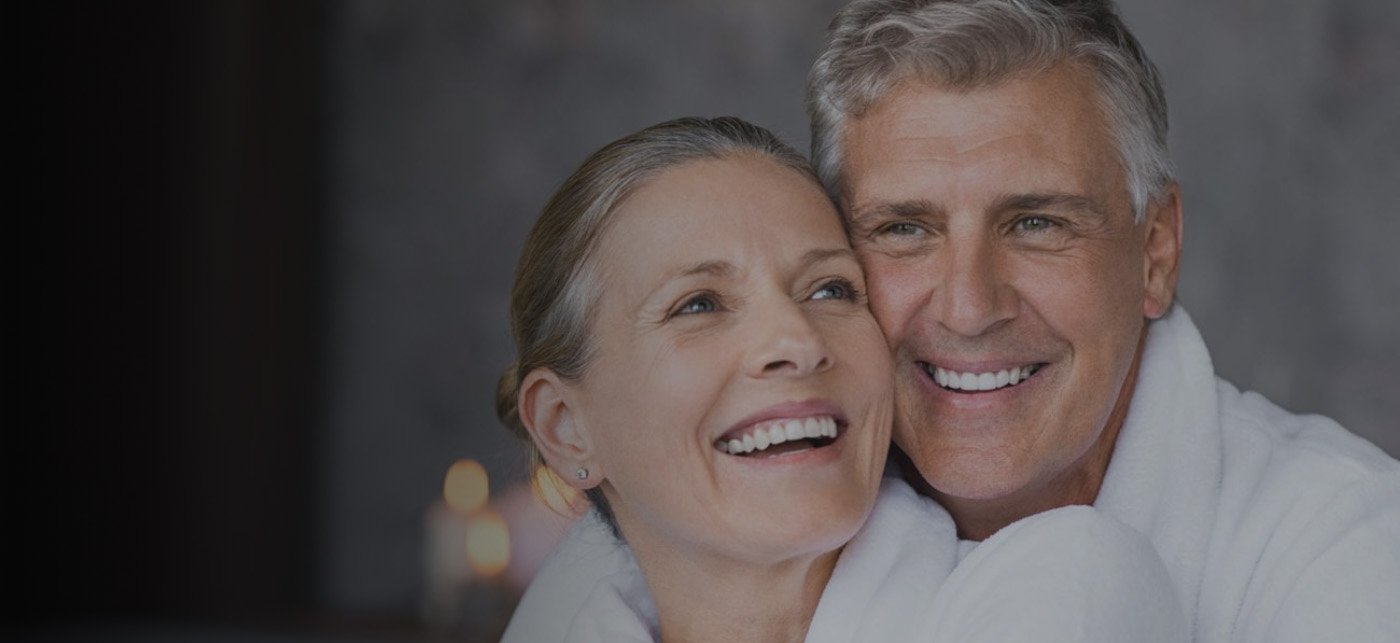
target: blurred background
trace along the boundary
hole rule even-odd
[[[530,570],[568,520],[531,498],[524,485],[533,472],[492,411],[496,379],[512,354],[505,311],[513,266],[528,227],[555,186],[592,150],[625,133],[678,115],[737,115],[767,126],[805,151],[804,81],[837,1],[767,0],[428,2],[227,1],[41,6],[34,22],[40,44],[21,51],[20,102],[35,113],[16,127],[41,178],[18,185],[40,208],[12,213],[12,247],[37,246],[31,259],[15,259],[25,314],[11,313],[15,350],[9,371],[19,408],[6,432],[5,585],[20,597],[7,605],[6,629],[36,640],[272,641],[495,640]],[[1222,375],[1295,411],[1327,414],[1392,453],[1400,455],[1400,223],[1393,191],[1400,169],[1400,7],[1386,0],[1124,0],[1121,9],[1163,71],[1171,109],[1172,143],[1185,193],[1187,245],[1180,297],[1202,329]]]

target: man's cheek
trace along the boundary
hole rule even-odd
[[[895,344],[904,336],[906,327],[921,302],[927,299],[927,292],[932,286],[934,276],[919,271],[887,263],[871,262],[867,270],[867,280],[871,311],[890,344]]]

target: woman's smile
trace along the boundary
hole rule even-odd
[[[847,421],[836,405],[824,399],[812,399],[807,401],[778,404],[753,414],[738,422],[715,441],[715,448],[724,454],[748,458],[773,458],[812,449],[825,448],[835,443],[847,426]]]

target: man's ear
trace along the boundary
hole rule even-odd
[[[1169,311],[1175,295],[1183,240],[1183,221],[1179,185],[1173,184],[1165,192],[1148,205],[1144,223],[1146,230],[1144,257],[1145,296],[1143,306],[1144,317],[1155,319],[1162,317]]]
[[[591,440],[578,409],[570,400],[570,384],[548,368],[537,368],[524,377],[521,384],[518,404],[520,419],[547,463],[561,479],[572,487],[582,490],[594,487],[603,479],[602,472],[593,460]]]

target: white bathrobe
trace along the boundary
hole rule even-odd
[[[1187,626],[1167,570],[1146,537],[1087,506],[1068,507],[1036,515],[1008,526],[983,543],[959,543],[950,515],[897,478],[885,478],[870,518],[841,554],[816,609],[806,639],[810,643],[844,643],[870,641],[942,641],[1002,643],[1024,641],[1180,642],[1188,639]],[[508,643],[639,643],[657,640],[657,615],[642,576],[627,548],[618,544],[594,514],[578,523],[541,571],[522,600],[503,640]]]
[[[1135,393],[1095,506],[1148,536],[1168,566],[1197,641],[1284,642],[1299,641],[1400,642],[1400,463],[1326,417],[1289,414],[1255,393],[1243,393],[1215,376],[1206,347],[1187,313],[1178,306],[1166,318],[1152,323]]]
[[[1095,507],[1149,538],[1166,567],[1195,641],[1400,641],[1400,463],[1325,417],[1290,415],[1256,394],[1242,393],[1216,377],[1203,342],[1188,315],[1179,306],[1165,318],[1152,323],[1134,397]],[[563,641],[571,627],[586,634],[593,627],[624,628],[618,635],[577,640],[651,640],[656,614],[634,561],[595,523],[583,521],[536,578],[517,611],[504,640],[523,642]],[[922,583],[902,565],[873,565],[870,572],[856,574],[854,560],[885,551],[936,571],[947,556],[948,528],[935,517],[910,521],[895,545],[866,546],[861,543],[884,539],[884,529],[868,526],[843,554],[809,631],[809,641],[852,640],[852,622],[927,623],[934,612],[960,617],[986,606],[974,600],[963,601],[948,587],[977,584],[933,573]],[[839,592],[850,575],[864,576],[866,607],[861,610],[829,609],[828,593]],[[966,575],[981,578],[1003,577],[1013,585],[1042,574],[1018,575],[1010,568]],[[987,550],[985,569],[1013,556],[991,556],[1000,533],[971,551]],[[886,514],[887,483],[870,525]],[[939,610],[918,606],[941,589]],[[1006,627],[1035,624],[1029,616],[1002,622]],[[1105,603],[1082,603],[1080,610],[1100,609]],[[932,623],[918,632],[945,632]],[[929,531],[926,539],[917,536],[920,523]],[[1084,615],[1089,625],[1106,623]],[[979,560],[968,553],[963,566]]]

